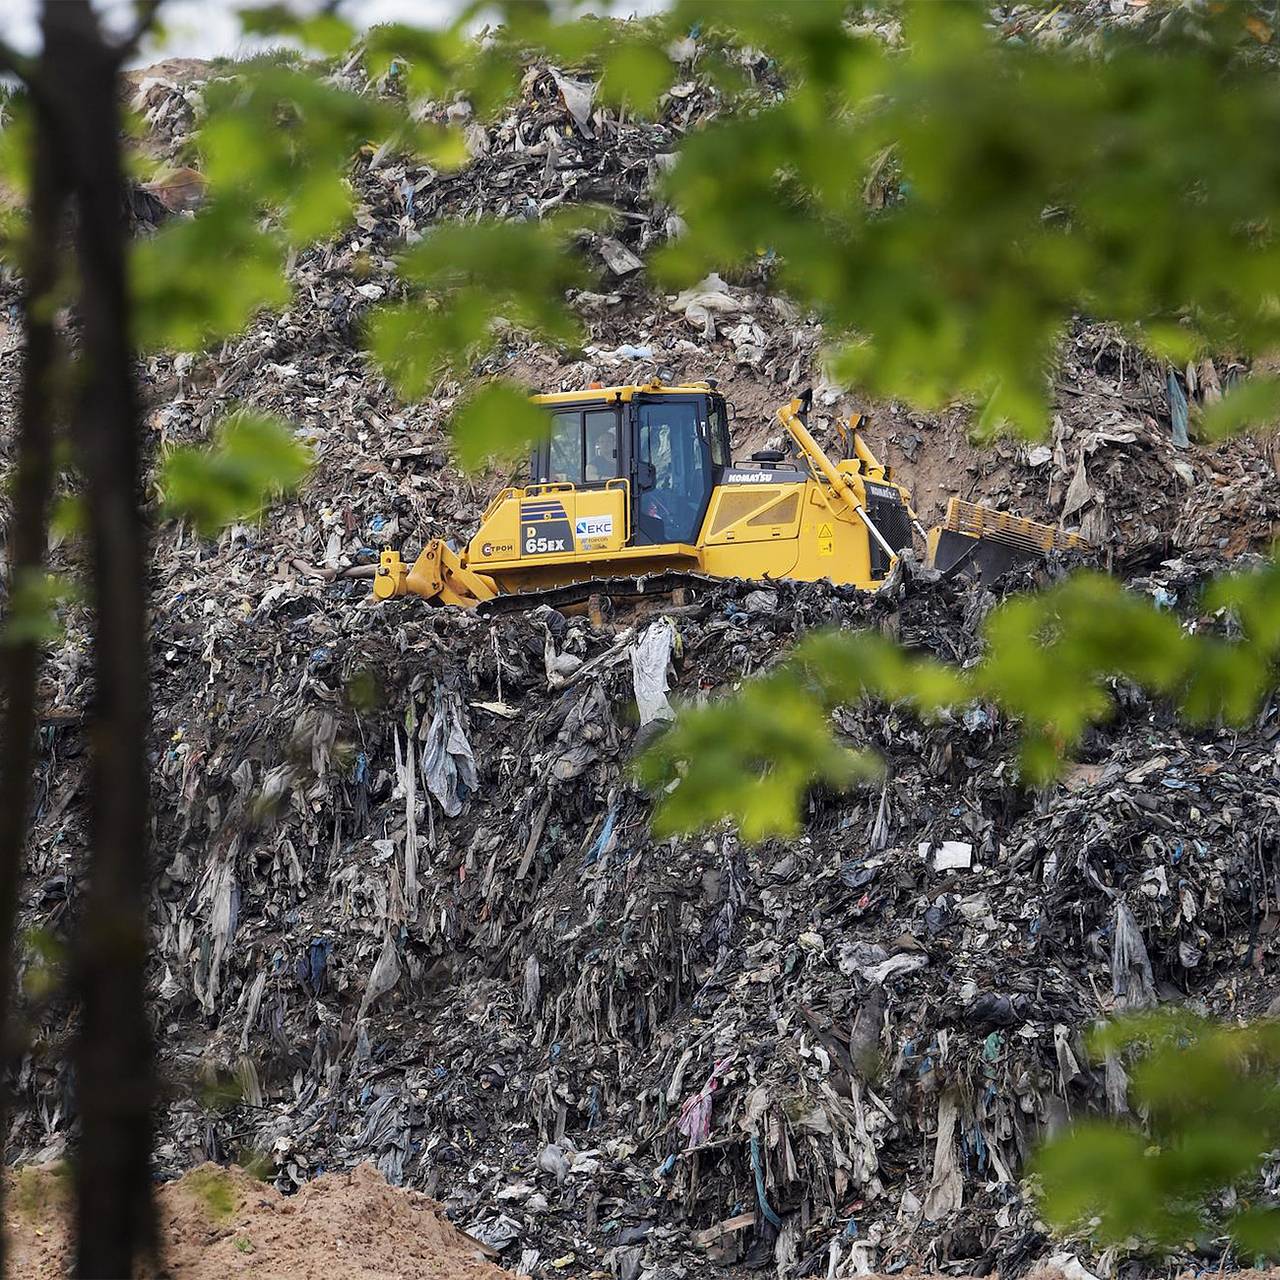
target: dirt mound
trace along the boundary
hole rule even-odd
[[[288,1198],[240,1169],[204,1164],[158,1190],[157,1201],[162,1266],[153,1274],[180,1280],[212,1280],[236,1276],[298,1280],[326,1280],[335,1275],[361,1280],[509,1280],[512,1276],[483,1259],[481,1248],[450,1224],[435,1201],[417,1192],[393,1188],[367,1163],[348,1172],[324,1174]],[[6,1228],[11,1252],[9,1275],[15,1280],[43,1280],[66,1271],[70,1261],[71,1237],[66,1185],[57,1171],[28,1168],[14,1175],[7,1201]]]

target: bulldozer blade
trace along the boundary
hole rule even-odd
[[[984,538],[974,538],[944,528],[939,534],[932,565],[948,578],[963,575],[971,576],[985,586],[993,583],[1012,567],[1042,558],[1044,554]]]

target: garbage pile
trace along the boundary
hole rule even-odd
[[[1014,1276],[1054,1251],[1017,1181],[1029,1151],[1073,1115],[1125,1106],[1124,1079],[1090,1062],[1082,1035],[1109,1011],[1180,999],[1217,1014],[1256,1014],[1268,1005],[1277,819],[1274,707],[1247,731],[1190,732],[1133,688],[1118,688],[1116,719],[1094,733],[1063,782],[1035,793],[1018,782],[1015,731],[993,708],[975,705],[932,725],[878,703],[841,710],[840,731],[884,757],[884,778],[843,795],[813,793],[801,838],[744,848],[730,830],[659,842],[650,832],[651,800],[630,783],[626,762],[680,699],[713,696],[774,662],[812,626],[880,627],[953,662],[975,657],[991,592],[921,572],[874,596],[820,584],[727,582],[679,609],[600,626],[545,608],[493,619],[401,601],[370,608],[361,583],[307,579],[305,593],[260,589],[254,608],[211,611],[198,592],[164,600],[154,630],[156,863],[152,992],[169,1095],[156,1162],[167,1177],[203,1159],[264,1161],[280,1190],[369,1159],[395,1184],[425,1190],[511,1267],[535,1275],[713,1275],[742,1262],[794,1275],[951,1264]],[[38,836],[24,902],[25,924],[55,931],[80,894],[82,729],[56,713],[47,721]],[[73,1087],[61,1055],[37,1048],[23,1064],[16,1146],[30,1156],[59,1152],[75,1116]],[[1173,559],[1133,586],[1192,613],[1203,566]],[[38,1027],[37,1045],[56,1045],[65,1024]],[[67,707],[81,706],[82,683],[58,690]]]
[[[1016,728],[980,704],[931,724],[878,703],[841,710],[839,729],[886,760],[881,782],[810,796],[802,837],[745,848],[727,828],[688,840],[657,840],[627,763],[681,700],[715,696],[775,662],[813,626],[878,627],[954,663],[977,658],[991,591],[914,574],[874,597],[822,584],[726,583],[681,606],[600,627],[544,608],[491,619],[400,601],[373,608],[365,579],[381,546],[468,535],[497,479],[457,471],[443,427],[462,384],[446,380],[421,404],[400,404],[360,351],[360,316],[397,288],[388,248],[447,217],[539,214],[557,200],[613,203],[620,221],[597,239],[598,283],[573,298],[590,341],[562,352],[517,335],[476,368],[551,389],[670,376],[718,378],[737,405],[735,449],[762,444],[773,406],[814,382],[816,432],[864,403],[821,377],[822,327],[751,279],[659,295],[631,260],[675,228],[651,188],[680,132],[719,107],[694,74],[657,124],[637,124],[584,101],[581,82],[538,66],[508,119],[468,129],[473,165],[454,176],[365,155],[353,177],[362,202],[352,230],[295,258],[296,303],[217,351],[152,357],[144,373],[154,443],[197,440],[233,401],[274,409],[296,425],[316,460],[301,494],[209,543],[173,523],[156,532],[153,583],[155,869],[151,987],[166,1093],[156,1165],[168,1178],[206,1159],[252,1161],[284,1192],[370,1159],[389,1180],[441,1199],[456,1224],[526,1274],[663,1279],[769,1265],[788,1276],[947,1266],[1014,1276],[1057,1254],[1018,1182],[1028,1152],[1074,1115],[1125,1106],[1124,1079],[1088,1060],[1083,1034],[1109,1012],[1175,999],[1218,1014],[1259,1014],[1272,1000],[1265,964],[1276,944],[1276,708],[1245,731],[1192,731],[1127,685],[1060,784],[1033,792],[1018,780]],[[1085,531],[1133,588],[1195,620],[1197,583],[1269,543],[1280,506],[1275,468],[1264,442],[1175,443],[1178,396],[1203,397],[1204,369],[1169,377],[1102,327],[1080,322],[1064,345],[1047,441],[971,446],[965,405],[928,417],[899,404],[871,405],[870,442],[914,489],[926,524],[954,492]],[[75,620],[46,677],[37,827],[22,904],[24,927],[61,936],[82,895],[87,638]],[[64,1053],[71,1013],[56,1002],[35,1007],[36,1034],[17,1081],[14,1153],[47,1158],[65,1150],[77,1110]],[[185,156],[204,72],[192,65],[137,89],[159,145]],[[20,352],[0,349],[0,395],[11,396]],[[1060,572],[1052,566],[1022,573],[1008,589]]]
[[[1269,446],[1252,438],[1212,446],[1181,438],[1196,408],[1229,386],[1241,368],[1207,361],[1177,373],[1143,355],[1111,328],[1080,320],[1064,341],[1053,379],[1054,420],[1045,441],[976,447],[967,437],[973,414],[962,404],[930,416],[896,402],[872,403],[823,374],[824,332],[819,320],[767,291],[767,265],[730,284],[714,274],[679,295],[655,293],[643,264],[643,253],[680,229],[678,218],[654,192],[685,131],[727,109],[722,95],[697,74],[696,49],[673,49],[690,78],[673,88],[657,121],[642,122],[596,102],[593,84],[543,64],[531,65],[511,110],[489,125],[474,121],[466,102],[424,104],[418,113],[465,127],[473,162],[452,173],[371,148],[357,158],[352,175],[359,199],[354,225],[335,240],[299,253],[290,269],[296,300],[285,313],[261,317],[244,336],[215,351],[149,360],[150,430],[159,445],[203,438],[216,418],[240,401],[279,413],[295,425],[317,460],[305,519],[289,508],[276,540],[291,552],[274,566],[277,572],[337,574],[371,566],[379,547],[468,534],[500,477],[467,478],[454,467],[445,424],[464,386],[447,377],[419,404],[398,403],[361,349],[361,326],[370,306],[401,294],[391,253],[443,220],[478,216],[537,217],[565,204],[608,205],[616,216],[587,249],[598,280],[569,299],[585,326],[581,349],[554,349],[516,332],[472,371],[478,378],[500,373],[541,391],[669,378],[716,378],[737,409],[735,447],[745,455],[774,435],[773,409],[808,385],[816,386],[813,428],[821,441],[834,444],[836,420],[856,411],[868,413],[867,439],[910,488],[923,523],[935,523],[953,493],[1079,530],[1133,570],[1176,553],[1234,554],[1268,547],[1280,512],[1280,486]],[[188,159],[203,85],[218,69],[189,61],[174,75],[141,73],[134,99],[162,159]],[[396,92],[395,84],[368,81],[357,58],[333,74],[367,92]],[[763,63],[751,69],[763,98],[778,90]]]

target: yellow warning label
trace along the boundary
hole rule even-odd
[[[833,529],[831,523],[823,523],[818,529],[817,556],[822,557],[834,555],[834,546]]]
[[[819,539],[831,539],[833,536],[833,529],[831,523],[824,523],[819,527],[818,534]]]

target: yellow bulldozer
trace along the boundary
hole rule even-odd
[[[493,498],[466,549],[460,552],[439,538],[428,542],[410,568],[392,548],[382,551],[373,589],[379,600],[412,593],[436,604],[474,607],[507,599],[522,606],[531,596],[558,604],[599,596],[672,590],[691,581],[730,578],[819,580],[874,590],[884,583],[900,554],[920,535],[926,563],[946,572],[972,571],[987,581],[1020,560],[1087,545],[1076,535],[953,497],[943,524],[926,533],[914,516],[909,494],[874,457],[859,433],[860,415],[839,428],[846,456],[834,462],[808,431],[809,391],[777,410],[788,448],[754,452],[748,462],[734,462],[730,449],[730,406],[712,381],[672,385],[656,382],[533,396],[549,413],[549,431],[531,454],[528,484],[504,489]]]

